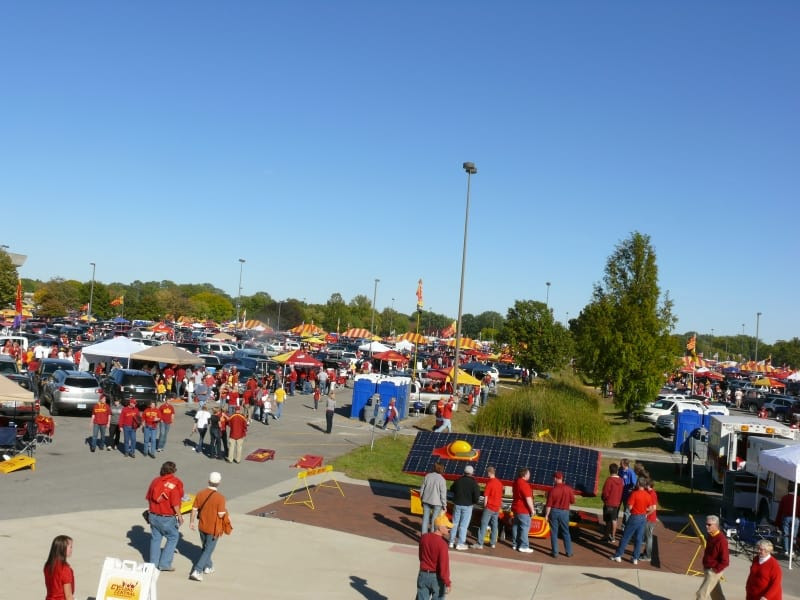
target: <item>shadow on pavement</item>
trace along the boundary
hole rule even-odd
[[[367,586],[367,580],[363,579],[363,578],[351,575],[350,578],[351,579],[350,586],[367,600],[388,600],[388,597]]]
[[[657,595],[641,589],[631,584],[614,577],[608,577],[599,575],[592,573],[583,573],[585,576],[596,579],[608,581],[610,583],[643,600],[671,600],[669,597]]]

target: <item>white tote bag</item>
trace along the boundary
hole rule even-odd
[[[96,600],[157,600],[157,593],[156,584],[159,572],[153,563],[138,563],[134,561],[110,557],[106,557],[103,566],[97,591]]]

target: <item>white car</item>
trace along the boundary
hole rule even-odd
[[[667,395],[661,395],[657,397],[656,401],[646,407],[639,417],[641,419],[655,425],[658,417],[670,413],[678,401],[687,401],[686,396],[679,394],[669,394]],[[696,404],[702,404],[698,400]]]

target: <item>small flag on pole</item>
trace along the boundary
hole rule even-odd
[[[418,281],[417,292],[416,290],[417,304],[417,310],[421,310],[424,304],[423,299],[423,282],[421,278]]]

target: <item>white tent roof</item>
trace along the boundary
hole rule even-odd
[[[123,336],[119,336],[108,340],[83,348],[81,355],[81,369],[87,369],[89,363],[107,362],[115,358],[124,358],[127,363],[131,354],[145,350],[150,346],[132,340]]]
[[[363,344],[357,348],[364,352],[378,353],[387,351],[391,349],[390,347],[383,344],[379,342],[374,341]]]
[[[791,481],[798,481],[800,470],[800,444],[793,444],[772,449],[761,452],[759,456],[759,465],[763,468]]]
[[[395,349],[398,351],[409,351],[414,349],[415,345],[411,342],[407,340],[399,340],[395,345]]]

